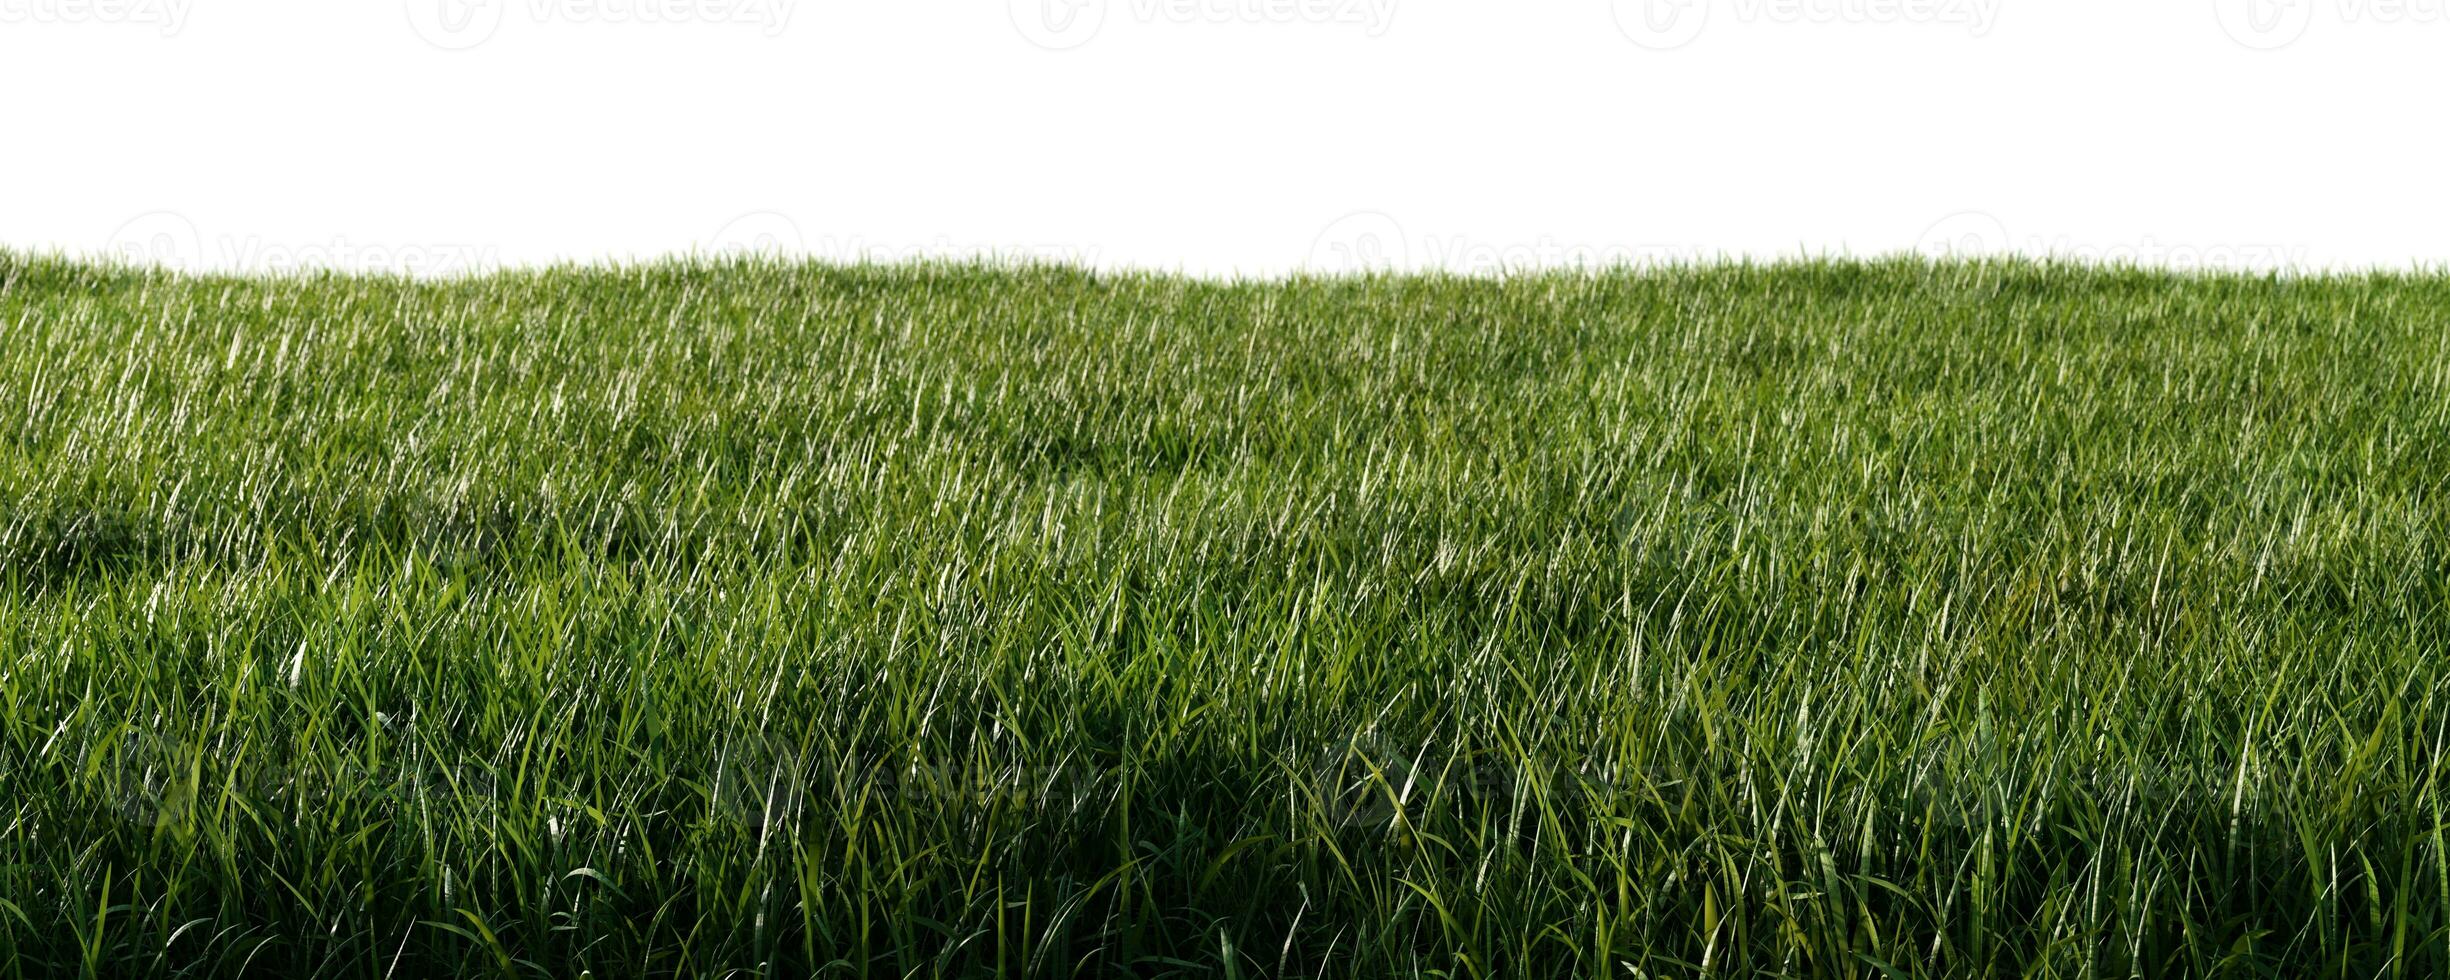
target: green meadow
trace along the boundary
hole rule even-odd
[[[851,266],[720,259],[521,271],[439,281],[344,275],[206,277],[0,252],[0,976],[1685,978],[2442,976],[2450,967],[2450,274],[2212,275],[2045,262],[1819,261],[1477,278],[1385,275],[1234,282],[990,263]]]

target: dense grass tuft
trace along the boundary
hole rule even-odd
[[[2438,976],[2450,970],[2450,659],[2450,276],[2202,277],[2047,263],[1822,262],[1503,278],[1375,277],[1236,284],[1047,267],[798,265],[702,261],[458,279],[193,277],[0,254],[0,975],[661,976]]]

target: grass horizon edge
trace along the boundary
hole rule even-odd
[[[2450,968],[2450,848],[2444,845],[2450,650],[2450,273],[2209,274],[2039,261],[1816,260],[1490,277],[1430,274],[1228,280],[1047,265],[662,260],[419,280],[383,275],[189,276],[0,251],[0,761],[0,974],[1002,976],[2428,976]]]

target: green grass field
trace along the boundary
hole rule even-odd
[[[2450,275],[2196,276],[2042,263],[1818,262],[1502,279],[1380,277],[1236,283],[1046,268],[683,262],[420,283],[390,278],[197,278],[0,253],[0,976],[1555,977],[2439,976],[2450,969]]]

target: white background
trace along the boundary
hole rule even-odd
[[[2450,260],[2449,0],[527,0],[0,0],[0,244],[227,269],[333,266],[444,274],[500,266],[756,247],[842,259],[990,253],[1221,275],[1374,265],[1465,270],[1724,256],[2013,250],[2186,266],[2404,267]]]

